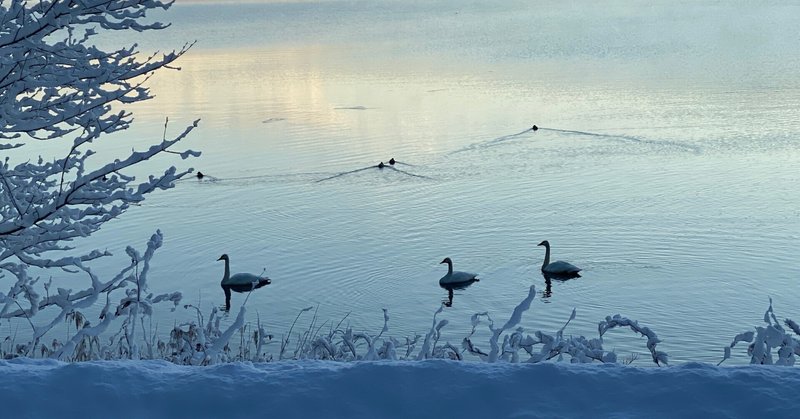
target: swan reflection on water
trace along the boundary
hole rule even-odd
[[[440,283],[440,287],[446,290],[448,294],[447,299],[442,303],[447,307],[452,307],[454,295],[454,290],[462,290],[467,288],[476,282],[480,280],[476,278],[469,281],[465,282],[450,284],[444,284]]]
[[[555,274],[553,273],[542,272],[542,275],[545,280],[545,288],[542,294],[542,298],[545,302],[549,302],[548,300],[552,295],[552,281],[564,282],[576,278],[580,278],[581,276],[578,272],[564,273]]]

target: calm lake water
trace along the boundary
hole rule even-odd
[[[124,245],[142,247],[157,227],[165,233],[165,245],[156,255],[150,278],[153,292],[182,290],[185,300],[207,311],[223,303],[221,253],[230,254],[233,272],[266,272],[274,283],[249,296],[249,320],[259,317],[277,337],[286,332],[302,307],[317,306],[319,322],[348,323],[357,330],[378,333],[383,323],[382,308],[389,309],[391,337],[425,334],[446,293],[437,283],[447,268],[438,262],[451,256],[456,269],[479,273],[481,281],[455,293],[453,304],[438,317],[450,320],[442,339],[457,345],[470,332],[470,314],[487,311],[502,325],[533,284],[539,294],[520,324],[528,330],[556,331],[578,309],[566,333],[597,337],[597,322],[619,312],[655,330],[672,360],[717,362],[735,334],[759,325],[772,296],[777,316],[800,319],[800,192],[800,5],[781,2],[581,2],[333,1],[316,4],[180,4],[158,17],[174,25],[161,33],[140,35],[143,51],[172,49],[196,38],[197,44],[179,63],[183,71],[160,71],[150,82],[155,99],[131,108],[137,122],[102,151],[116,154],[160,140],[168,116],[168,134],[176,134],[196,117],[203,120],[182,147],[202,150],[202,157],[185,162],[160,159],[147,167],[191,166],[214,178],[182,180],[174,190],[154,195],[80,245],[106,248],[118,255],[96,266],[110,273],[126,261]],[[583,278],[552,283],[548,293],[539,270],[545,252],[537,243],[550,240],[554,257],[583,267]],[[645,341],[629,331],[615,330],[606,335],[605,346],[623,356],[635,351],[643,355],[636,365],[649,365]],[[161,330],[194,316],[193,311],[158,309]],[[393,158],[408,164],[385,169],[372,168],[318,181]],[[313,314],[305,312],[295,328],[306,328]],[[235,294],[232,305],[236,311],[246,296]]]

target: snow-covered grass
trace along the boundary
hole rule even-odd
[[[384,360],[397,361],[437,359],[482,361],[489,363],[539,363],[554,360],[575,363],[634,363],[639,354],[620,360],[614,351],[603,349],[603,335],[613,328],[627,329],[644,338],[643,345],[648,350],[655,365],[668,365],[668,355],[656,348],[661,341],[653,330],[619,314],[608,316],[598,323],[598,336],[594,338],[570,334],[566,329],[578,313],[575,309],[560,330],[552,332],[538,330],[528,331],[518,326],[524,314],[530,309],[536,295],[535,287],[531,286],[527,295],[516,307],[501,327],[497,327],[489,312],[475,313],[471,318],[472,329],[458,342],[443,341],[442,329],[448,326],[448,320],[437,320],[445,307],[444,303],[434,312],[430,328],[425,335],[395,337],[391,335],[389,313],[384,309],[384,326],[377,334],[355,329],[352,325],[343,326],[346,317],[336,324],[325,322],[320,325],[315,311],[309,325],[295,329],[299,319],[314,307],[303,308],[284,332],[268,331],[260,320],[253,324],[245,322],[247,298],[230,326],[221,327],[223,314],[215,307],[206,319],[198,308],[187,304],[183,308],[196,311],[196,320],[175,325],[166,338],[145,325],[151,322],[153,296],[132,300],[114,317],[123,318],[116,333],[109,331],[109,313],[102,314],[100,326],[91,326],[80,311],[73,311],[66,318],[75,325],[76,333],[64,342],[54,339],[48,344],[40,343],[37,335],[33,341],[20,344],[9,336],[0,342],[0,357],[7,359],[19,357],[46,357],[66,361],[113,360],[161,360],[180,365],[208,365],[241,361],[262,362],[291,360],[370,361]],[[725,347],[719,364],[731,357],[732,350],[740,342],[750,342],[745,351],[752,364],[793,366],[800,351],[800,343],[795,336],[800,335],[800,327],[792,319],[785,319],[783,327],[775,314],[771,302],[763,318],[766,326],[736,335],[731,344]],[[481,341],[477,330],[488,328],[488,341]]]
[[[233,323],[222,331],[220,313],[215,307],[206,321],[200,310],[188,305],[184,307],[197,310],[197,320],[174,326],[166,342],[145,327],[145,319],[152,316],[152,297],[133,299],[120,306],[125,314],[119,332],[100,335],[108,329],[110,316],[105,312],[99,326],[91,326],[79,311],[70,312],[70,320],[75,322],[77,333],[64,343],[55,339],[48,345],[39,343],[40,336],[24,344],[17,344],[7,338],[0,346],[0,355],[7,359],[20,356],[31,357],[39,356],[71,361],[138,359],[158,359],[184,365],[206,365],[237,361],[252,361],[259,362],[289,359],[305,359],[347,361],[450,359],[455,360],[472,359],[490,362],[539,362],[568,359],[574,363],[617,363],[617,354],[603,348],[603,334],[616,327],[625,327],[647,338],[646,345],[656,365],[667,365],[668,355],[655,349],[660,339],[652,330],[620,315],[609,316],[598,324],[598,337],[589,339],[583,336],[565,335],[564,331],[577,314],[575,310],[560,330],[550,333],[538,330],[529,333],[517,326],[536,296],[536,288],[531,286],[527,295],[514,310],[502,327],[498,327],[488,312],[476,313],[471,317],[472,330],[460,343],[441,342],[441,330],[448,325],[448,320],[436,320],[446,305],[441,305],[434,314],[430,329],[425,336],[396,338],[389,335],[389,313],[384,309],[384,326],[377,335],[354,330],[352,326],[342,327],[342,321],[325,331],[317,323],[316,313],[305,331],[293,332],[298,318],[313,307],[303,309],[285,334],[280,338],[279,349],[274,345],[273,334],[268,333],[259,321],[255,326],[245,323],[246,306],[242,305]],[[490,332],[487,352],[473,341],[477,328],[484,324]],[[136,328],[141,330],[139,339],[135,332]],[[144,307],[139,314],[138,306]]]

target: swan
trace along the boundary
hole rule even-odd
[[[449,284],[455,284],[468,282],[473,281],[478,281],[477,274],[465,272],[457,271],[453,271],[453,267],[451,259],[448,256],[439,263],[442,264],[446,263],[448,266],[448,273],[439,280],[440,287]]]
[[[227,312],[230,308],[231,291],[240,292],[248,292],[252,290],[260,288],[271,283],[269,278],[247,273],[237,273],[232,276],[230,274],[230,262],[228,254],[223,254],[217,260],[224,260],[225,264],[223,278],[220,284],[225,294],[225,309]]]
[[[546,251],[544,260],[541,269],[543,273],[548,274],[564,275],[565,274],[577,274],[581,269],[567,262],[561,261],[557,261],[550,263],[550,245],[548,241],[544,240],[537,245],[540,246],[545,246]]]

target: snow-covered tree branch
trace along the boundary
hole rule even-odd
[[[132,263],[112,279],[102,280],[87,266],[88,262],[109,255],[107,251],[74,252],[69,243],[76,238],[87,237],[154,191],[172,188],[175,181],[191,171],[170,167],[141,181],[131,174],[131,167],[165,153],[178,153],[184,158],[200,154],[190,150],[172,150],[198,125],[197,120],[174,138],[166,138],[144,150],[135,150],[110,162],[99,160],[89,146],[111,134],[131,127],[132,114],[118,107],[152,98],[145,83],[157,69],[167,68],[192,47],[189,43],[172,52],[141,56],[136,44],[109,51],[99,49],[92,42],[98,31],[137,31],[163,29],[169,25],[147,22],[147,12],[156,9],[168,9],[173,3],[150,0],[57,0],[45,1],[0,0],[0,150],[18,149],[14,155],[22,155],[26,144],[32,141],[65,141],[62,157],[48,158],[25,155],[22,162],[13,162],[8,154],[0,162],[0,288],[9,290],[0,294],[0,318],[26,317],[34,329],[34,341],[76,309],[88,307],[105,294],[107,310],[110,293],[118,289],[129,290],[119,305],[147,312],[151,301],[141,295],[145,288],[141,281],[147,271],[137,272],[142,264],[146,270],[153,252],[161,244],[161,233],[154,235],[144,256],[129,248]],[[51,294],[49,287],[65,275],[85,275],[90,284],[83,290],[59,289]],[[53,321],[37,326],[34,320],[36,314],[50,306],[60,308]],[[39,276],[46,269],[50,280],[41,284]],[[135,298],[129,289],[136,289]]]

